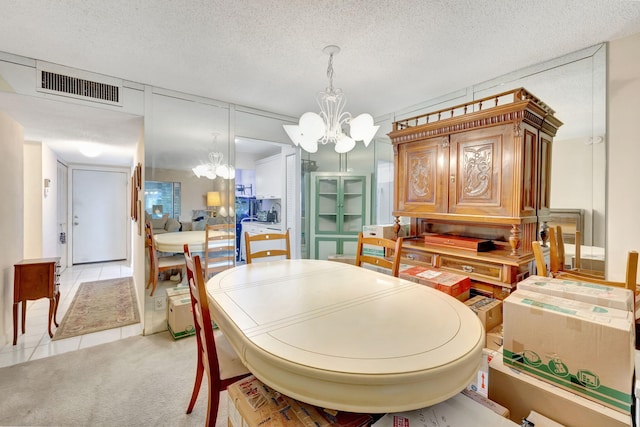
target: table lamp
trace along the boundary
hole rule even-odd
[[[216,207],[220,206],[221,202],[220,193],[216,191],[212,192],[207,192],[207,206],[212,208],[212,217],[216,217],[217,216]]]

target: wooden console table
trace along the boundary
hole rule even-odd
[[[51,330],[51,322],[53,321],[56,327],[58,326],[57,317],[57,310],[60,298],[59,285],[60,257],[54,258],[30,259],[23,260],[14,265],[14,288],[13,321],[14,330],[13,345],[17,344],[18,318],[18,304],[22,302],[22,334],[25,334],[26,304],[26,300],[34,300],[42,298],[46,298],[50,299],[48,322],[48,328],[49,336],[53,337]]]

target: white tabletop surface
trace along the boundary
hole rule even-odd
[[[477,316],[460,301],[432,288],[347,264],[328,261],[304,260],[286,260],[239,266],[216,275],[206,283],[212,315],[245,364],[259,379],[277,390],[294,398],[326,408],[358,412],[382,413],[416,409],[443,401],[464,389],[478,373],[485,333]]]
[[[206,235],[206,230],[196,230],[194,231],[189,231],[173,232],[154,235],[155,246],[158,251],[165,252],[178,252],[182,253],[184,250],[184,244],[188,244],[191,252],[203,252]],[[225,235],[228,233],[217,231],[215,235]],[[233,244],[235,247],[235,242]]]

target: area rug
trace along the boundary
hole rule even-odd
[[[53,340],[58,340],[124,326],[140,322],[134,285],[131,277],[113,279],[81,283],[77,292],[60,325],[56,330]]]

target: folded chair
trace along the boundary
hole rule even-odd
[[[201,386],[204,373],[206,372],[208,380],[208,406],[205,426],[215,426],[219,405],[221,391],[225,390],[228,386],[251,374],[242,363],[238,356],[219,329],[214,332],[209,307],[208,299],[204,281],[201,261],[199,256],[191,257],[188,246],[184,244],[184,259],[186,264],[196,335],[198,357],[195,381],[190,402],[186,411],[189,415],[194,408]]]

